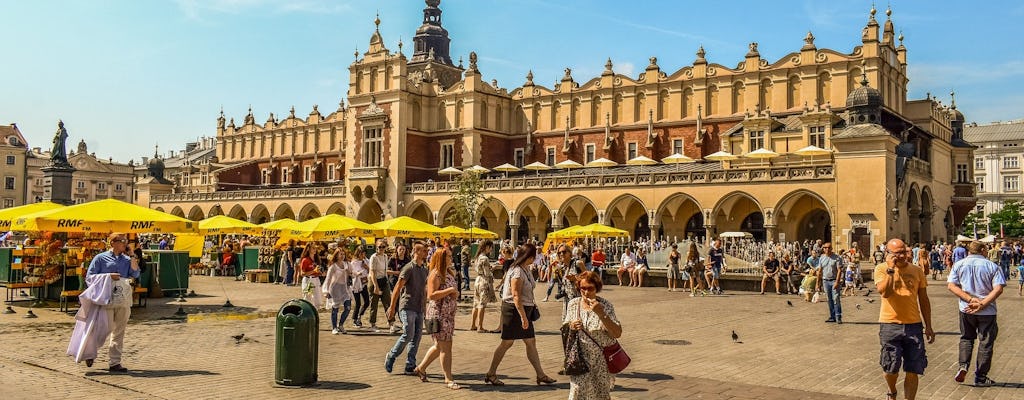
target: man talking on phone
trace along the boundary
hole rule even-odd
[[[114,283],[110,303],[102,307],[106,314],[112,335],[109,344],[109,372],[125,373],[129,371],[121,365],[121,359],[125,331],[130,316],[133,291],[130,280],[137,279],[140,275],[139,260],[134,253],[127,251],[128,240],[125,233],[111,233],[108,237],[110,250],[97,254],[91,262],[86,274],[87,280],[89,276],[97,274],[109,274]],[[87,365],[91,367],[93,360],[86,360]]]

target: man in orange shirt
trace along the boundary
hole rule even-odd
[[[888,389],[887,400],[897,400],[897,385],[901,363],[906,376],[904,382],[905,398],[911,400],[915,399],[918,386],[918,376],[922,374],[927,366],[927,357],[925,351],[925,338],[929,344],[934,342],[935,335],[932,328],[930,302],[926,292],[927,284],[926,277],[923,270],[910,262],[911,255],[904,242],[899,239],[890,239],[886,245],[885,263],[875,266],[874,279],[877,291],[881,295],[880,326],[879,336],[881,344],[880,362]]]
[[[599,245],[591,255],[591,271],[597,273],[599,277],[603,278],[603,266],[606,260],[606,255],[603,251],[603,247]]]

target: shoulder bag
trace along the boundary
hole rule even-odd
[[[613,339],[613,343],[607,346],[602,346],[588,333],[586,329],[580,329],[590,340],[603,349],[603,353],[609,372],[614,374],[622,371],[630,364],[631,359],[622,348],[619,342]]]

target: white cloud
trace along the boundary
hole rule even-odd
[[[635,65],[630,62],[620,62],[622,63],[615,62],[613,68],[613,69],[617,74],[621,74],[633,78],[635,78],[634,74],[635,70]]]

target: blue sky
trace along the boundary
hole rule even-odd
[[[0,47],[4,64],[0,69],[0,124],[17,123],[32,147],[49,148],[58,117],[64,120],[70,134],[69,149],[84,137],[91,152],[123,162],[152,154],[157,143],[163,151],[182,148],[186,141],[215,134],[215,120],[220,109],[240,122],[251,104],[258,123],[266,120],[270,112],[283,117],[293,104],[302,116],[318,103],[322,110],[334,110],[347,89],[348,71],[355,50],[366,51],[376,12],[380,11],[382,37],[392,51],[401,37],[410,55],[412,36],[421,22],[424,3],[418,0],[145,0],[34,1],[0,0]],[[667,1],[443,0],[443,22],[452,37],[452,59],[477,51],[484,79],[510,89],[521,85],[528,70],[533,70],[536,83],[551,87],[569,66],[580,83],[600,73],[608,56],[618,72],[636,76],[655,55],[663,71],[674,71],[691,63],[698,45],[704,45],[709,61],[731,66],[742,60],[749,42],[758,42],[761,55],[771,62],[801,47],[803,35],[812,30],[818,47],[848,52],[860,44],[859,35],[868,18],[869,1]],[[1024,118],[1024,3],[1008,1],[892,1],[893,21],[905,36],[909,62],[909,98],[923,98],[928,91],[948,104],[950,90],[957,91],[957,105],[969,121],[986,122]],[[877,3],[880,23],[888,3]]]

